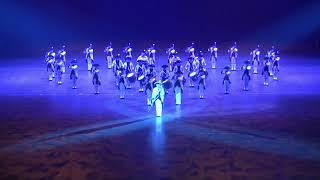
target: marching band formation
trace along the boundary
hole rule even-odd
[[[168,56],[168,63],[161,66],[162,70],[158,74],[155,69],[156,59],[156,47],[154,43],[148,48],[140,53],[134,65],[132,54],[133,49],[130,43],[123,49],[123,56],[119,54],[114,55],[112,44],[110,42],[104,50],[106,57],[106,69],[112,69],[115,81],[115,84],[119,90],[120,98],[125,99],[126,90],[129,89],[138,81],[139,92],[143,92],[147,97],[147,105],[151,107],[155,106],[157,116],[161,116],[165,96],[172,87],[175,95],[176,106],[182,104],[182,96],[186,82],[192,87],[196,86],[199,94],[199,98],[203,99],[205,95],[206,84],[206,80],[208,76],[207,65],[203,51],[197,51],[194,43],[187,47],[185,51],[189,57],[184,65],[175,48],[174,44],[168,48],[166,52]],[[242,78],[244,85],[243,90],[248,91],[252,73],[257,75],[261,66],[261,74],[263,77],[265,87],[268,86],[270,77],[277,81],[279,72],[279,62],[280,58],[278,49],[273,46],[265,55],[262,62],[260,58],[261,52],[259,44],[250,54],[253,59],[245,61],[243,66],[238,69],[242,71]],[[61,86],[63,75],[66,71],[67,64],[66,59],[66,47],[63,46],[55,53],[53,46],[46,54],[45,59],[49,82],[55,78],[57,83]],[[95,94],[99,94],[99,87],[101,86],[100,69],[100,65],[94,62],[94,50],[92,44],[88,44],[90,45],[83,51],[87,65],[87,69],[92,75],[92,80]],[[230,93],[231,80],[230,76],[232,72],[237,70],[238,51],[237,43],[235,41],[231,48],[228,49],[230,64],[222,69],[221,73],[223,76],[222,82],[226,94]],[[70,70],[70,77],[73,89],[77,89],[77,81],[79,77],[77,60],[73,59],[68,66]],[[208,48],[212,69],[216,69],[218,61],[218,49],[216,41],[212,46]]]

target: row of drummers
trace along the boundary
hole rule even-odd
[[[150,47],[142,51],[138,59],[145,61],[146,64],[155,64],[156,60],[156,51],[155,44],[152,44]],[[168,56],[169,71],[172,71],[175,62],[180,60],[179,56],[174,44],[172,44],[171,47],[167,48],[166,52]],[[236,70],[237,61],[238,57],[238,53],[239,49],[236,42],[228,49],[228,50],[231,67],[231,70]],[[218,57],[218,49],[217,44],[215,41],[213,45],[208,48],[208,51],[210,55],[211,67],[212,69],[216,69],[217,65]],[[120,57],[120,53],[115,56],[114,57],[112,43],[110,43],[105,49],[107,65],[109,69],[112,67],[115,58]],[[259,44],[254,50],[249,53],[252,57],[252,64],[257,67],[254,69],[254,73],[258,73],[258,66],[260,63],[260,57],[261,53],[260,46]],[[198,56],[196,56],[196,48],[194,43],[190,43],[192,44],[186,48],[185,51],[188,57],[192,57],[193,59],[202,58],[204,54],[202,51],[198,51]],[[86,56],[86,61],[88,65],[88,70],[91,70],[92,64],[94,63],[93,48],[91,43],[88,48],[86,48],[84,52]],[[273,62],[280,59],[279,56],[279,50],[273,46],[266,54],[264,58],[269,60]],[[123,53],[126,60],[132,60],[132,53],[133,49],[130,43],[123,49]],[[201,59],[198,60],[201,61]]]
[[[154,43],[150,47],[142,51],[139,57],[140,59],[145,61],[145,63],[150,64],[155,64],[156,60],[156,48]],[[239,49],[236,42],[228,49],[231,68],[231,70],[236,70]],[[174,70],[172,68],[175,62],[180,60],[179,56],[174,44],[167,49],[169,69],[170,71]],[[207,49],[210,54],[211,67],[214,69],[216,68],[218,59],[218,50],[217,43],[215,42]],[[103,50],[106,55],[107,66],[110,70],[116,57],[120,57],[120,53],[114,57],[112,43],[108,43],[110,44]],[[259,44],[254,50],[249,53],[252,55],[253,72],[258,74],[258,67],[260,63],[260,58],[261,52]],[[56,57],[62,59],[65,64],[65,60],[66,52],[64,45],[58,52],[57,57],[52,46],[51,50],[47,54],[47,62],[54,62]],[[83,52],[85,54],[85,58],[88,65],[88,70],[90,71],[94,62],[94,51],[91,43]],[[272,46],[272,47],[266,54],[264,58],[270,61],[271,65],[276,61],[280,60],[279,51]],[[203,52],[199,51],[198,56],[195,55],[196,50],[194,42],[191,45],[187,47],[185,51],[190,58],[197,59],[198,57],[203,58]],[[132,53],[133,49],[130,43],[125,47],[123,49],[123,53],[126,61],[132,59]]]
[[[66,63],[66,51],[65,46],[63,46],[56,54],[52,46],[48,53],[47,51],[46,58],[46,62],[50,64],[54,67],[56,60],[62,60],[63,65],[62,70],[65,71]],[[147,64],[155,64],[156,60],[156,48],[154,43],[150,47],[142,51],[138,59],[142,60]],[[114,57],[112,43],[109,43],[109,45],[105,47],[104,52],[106,54],[107,68],[111,69],[116,58],[121,58],[120,54],[115,55]],[[231,70],[236,70],[239,49],[236,42],[228,50],[230,60]],[[169,69],[170,71],[174,70],[172,68],[176,62],[180,60],[174,44],[167,49]],[[252,55],[253,73],[258,73],[258,67],[260,63],[260,57],[261,53],[260,46],[259,44],[254,50],[249,53]],[[215,41],[212,46],[207,49],[210,54],[211,67],[214,69],[216,68],[218,59],[218,49],[217,44]],[[279,50],[276,50],[273,45],[272,47],[266,54],[264,58],[270,62],[270,67],[275,63],[280,60],[279,54]],[[94,63],[94,51],[91,43],[83,52],[85,55],[86,63],[87,61],[88,70],[91,71],[92,66]],[[203,52],[199,50],[199,54],[197,57],[195,54],[196,50],[194,42],[191,45],[187,47],[185,51],[189,57],[195,59],[202,58],[198,60],[203,61]],[[123,53],[126,61],[132,59],[132,53],[133,49],[130,43],[125,47],[123,49]],[[194,62],[197,63],[197,61]]]

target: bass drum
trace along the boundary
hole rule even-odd
[[[173,86],[172,82],[168,79],[167,79],[163,81],[162,84],[164,88],[164,89],[168,90],[169,89]]]
[[[134,73],[132,72],[130,73],[128,73],[126,77],[127,77],[127,78],[130,83],[134,83],[136,81],[136,77]]]
[[[193,81],[197,81],[198,78],[197,73],[198,72],[193,71],[195,72],[191,72],[189,75],[190,79]]]

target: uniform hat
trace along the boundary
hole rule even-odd
[[[152,74],[147,74],[146,76],[149,78],[153,77],[152,76]]]
[[[101,66],[98,64],[93,64],[93,67],[98,68]]]
[[[165,64],[165,65],[160,66],[165,69],[166,68],[169,66]]]
[[[178,72],[177,70],[176,75],[180,76],[178,75],[183,75],[183,72],[179,71]]]

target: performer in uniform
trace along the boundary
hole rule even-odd
[[[270,67],[271,62],[270,61],[269,57],[265,57],[265,60],[263,64],[264,66],[262,72],[262,74],[264,78],[264,85],[267,86],[269,85],[268,79],[269,81],[269,76],[271,76],[269,67]]]
[[[274,62],[273,60],[272,70],[274,74],[273,73],[273,78],[274,80],[278,80],[279,67],[279,63],[280,59],[279,52],[277,52],[276,55]]]
[[[173,60],[176,58],[174,57],[176,53],[177,53],[175,49],[175,45],[173,43],[171,47],[167,49],[166,53],[168,54],[168,61],[169,67],[169,71],[173,71],[173,62],[174,64]]]
[[[115,58],[115,60],[114,60],[112,65],[113,71],[116,81],[116,86],[120,85],[118,84],[119,82],[119,74],[118,74],[120,70],[123,66],[123,63],[121,59],[121,55],[119,53]]]
[[[50,47],[50,50],[47,52],[45,57],[47,58],[47,57],[51,56],[55,57],[56,55],[56,53],[54,51],[54,47]]]
[[[137,63],[135,70],[137,75],[137,79],[139,82],[139,92],[143,92],[144,90],[145,81],[146,79],[145,77],[146,73],[145,75],[146,70],[145,65],[143,60],[139,60],[138,58]]]
[[[174,81],[174,91],[175,95],[176,105],[181,105],[182,96],[183,90],[184,80],[183,73],[179,72],[176,75],[176,77]]]
[[[100,76],[99,74],[100,68],[99,64],[94,64],[92,70],[93,75],[92,82],[94,86],[95,92],[95,94],[99,94],[100,92],[99,93],[99,88],[101,85]]]
[[[122,66],[119,70],[119,75],[118,73],[119,78],[117,79],[119,79],[119,83],[118,87],[120,92],[120,99],[124,99],[125,95],[126,87],[126,75],[125,70]]]
[[[94,52],[92,46],[92,44],[90,44],[89,47],[84,50],[84,53],[86,57],[87,67],[88,65],[88,71],[91,71],[92,70],[92,66],[94,61],[93,52]]]
[[[244,67],[243,65],[243,70],[242,79],[244,82],[244,91],[248,91],[249,83],[249,82],[251,79],[250,73],[251,67],[249,59],[247,62],[246,60]]]
[[[147,76],[149,74],[154,78],[155,78],[157,74],[156,73],[154,69],[155,67],[156,66],[152,64],[150,66],[149,64],[147,71],[146,72]]]
[[[194,71],[198,71],[201,64],[199,58],[200,57],[195,57],[193,61],[193,63]]]
[[[161,117],[162,115],[162,111],[164,103],[164,97],[165,93],[161,83],[161,81],[157,81],[154,88],[153,87],[152,98],[152,106],[153,104],[156,108],[156,115],[157,117]]]
[[[258,72],[258,67],[260,63],[260,45],[259,45],[249,54],[252,55],[253,72],[255,74],[259,73]]]
[[[179,68],[182,72],[183,70],[182,65],[182,61],[179,56],[175,55],[174,58],[172,66],[173,64],[173,71],[175,74],[178,70]]]
[[[218,50],[216,42],[214,42],[214,45],[209,48],[208,51],[210,52],[210,56],[211,64],[212,69],[216,69],[216,65],[218,58],[218,53],[217,55]]]
[[[272,48],[267,52],[267,55],[269,63],[268,62],[269,66],[269,72],[270,76],[273,76],[273,71],[271,70],[273,70],[272,66],[276,56],[276,51],[274,46],[270,47]]]
[[[155,44],[151,44],[153,45],[147,49],[148,55],[148,64],[155,64],[155,52],[156,54]]]
[[[235,41],[234,44],[228,51],[230,53],[231,69],[233,71],[237,70],[236,69],[236,64],[238,56],[238,51],[237,44]]]
[[[56,61],[55,71],[56,75],[57,80],[56,78],[58,84],[61,85],[62,83],[62,76],[63,72],[62,68],[64,65],[64,61],[63,63],[62,57],[58,57]]]
[[[128,46],[125,47],[123,51],[126,59],[128,57],[132,58],[132,50],[131,43],[128,43]]]
[[[186,69],[188,73],[189,81],[189,85],[190,87],[194,87],[194,82],[193,77],[196,76],[196,69],[194,61],[194,58],[190,57],[189,57],[187,62],[185,66]],[[191,75],[193,76],[190,76]]]
[[[162,83],[166,82],[170,84],[171,83],[169,79],[170,78],[170,74],[168,70],[167,69],[168,65],[162,65],[162,69],[163,68],[161,72],[160,71],[160,76]],[[168,86],[167,88],[163,83],[164,90],[165,88],[165,93],[168,94],[168,90],[170,89],[167,89],[171,87]]]
[[[127,78],[129,74],[134,72],[134,66],[130,57],[128,57],[127,56],[126,61],[123,65],[124,70],[125,68],[126,80],[126,84],[128,89],[132,88],[131,87],[131,84],[128,78]]]
[[[77,68],[78,68],[77,62],[75,58],[74,60],[71,61],[71,65],[68,67],[71,69],[70,78],[72,80],[72,84],[73,84],[72,88],[75,89],[77,88],[78,72]]]
[[[46,57],[46,66],[48,74],[49,81],[52,81],[55,76],[55,66],[54,68],[55,60],[55,53],[53,48],[52,46],[49,52],[47,52]]]
[[[208,75],[208,73],[205,69],[205,68],[201,66],[198,73],[198,76],[200,80],[198,82],[198,87],[199,95],[200,99],[203,99],[204,98],[204,94],[206,87],[206,79]]]
[[[107,65],[108,69],[111,69],[112,68],[113,60],[113,52],[112,43],[110,42],[108,46],[105,48],[104,52],[106,53],[106,57]]]
[[[231,83],[230,78],[231,73],[230,68],[231,70],[230,66],[226,66],[222,71],[221,74],[224,74],[223,80],[223,84],[225,87],[225,94],[229,94],[230,92],[230,87]]]
[[[194,43],[193,43],[188,47],[186,48],[185,52],[187,53],[188,57],[196,58],[195,57],[195,50]]]
[[[65,73],[66,67],[66,52],[65,45],[61,46],[63,47],[58,51],[58,56],[62,59],[63,63],[62,68],[62,73]]]
[[[146,75],[147,79],[146,81],[147,81],[145,89],[145,92],[147,96],[147,104],[148,106],[152,106],[152,92],[154,87],[155,79],[152,74],[148,74]]]
[[[199,70],[200,68],[200,67],[206,69],[206,63],[203,52],[201,51],[199,51],[198,59],[199,61]]]
[[[183,70],[182,63],[181,61],[177,61],[179,62],[175,63],[174,74],[173,78],[177,78],[178,73],[179,74],[183,74]]]

